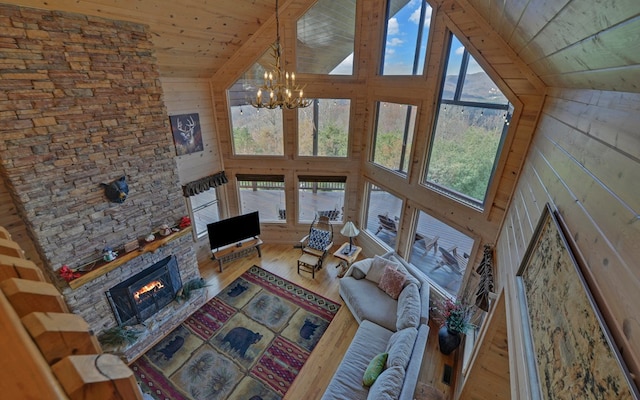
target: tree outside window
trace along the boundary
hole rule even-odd
[[[377,114],[373,145],[373,162],[378,165],[387,168],[400,174],[406,176],[408,168],[412,142],[413,140],[416,116],[418,107],[410,105],[385,102],[378,102],[376,108]]]
[[[348,148],[350,99],[315,99],[310,107],[298,109],[298,152],[300,156],[346,157]]]
[[[263,84],[265,68],[269,68],[272,58],[268,51],[247,71],[232,86],[228,91],[228,98],[230,109],[230,119],[233,149],[233,153],[237,155],[259,155],[280,156],[284,154],[283,116],[280,108],[272,109],[257,109],[250,105],[251,101],[255,99],[258,87]]]
[[[512,113],[508,100],[455,36],[452,36],[446,72],[442,82],[442,91],[435,129],[432,140],[426,174],[426,182],[427,186],[477,209],[482,209],[491,180],[493,176]]]

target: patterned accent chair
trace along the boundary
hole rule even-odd
[[[310,227],[309,234],[300,240],[303,255],[304,253],[318,258],[317,264],[312,267],[316,270],[321,269],[324,259],[333,245],[333,229],[328,216],[320,216],[313,221]]]

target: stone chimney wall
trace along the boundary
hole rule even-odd
[[[48,272],[65,293],[74,310],[83,314],[92,312],[77,305],[77,296],[55,272],[64,264],[74,268],[100,256],[105,245],[116,248],[134,239],[141,238],[156,230],[163,223],[174,224],[187,213],[178,178],[174,147],[152,44],[146,26],[68,13],[0,5],[0,170]],[[188,238],[176,241],[182,248],[171,250],[180,255],[180,267],[183,281],[199,276],[193,242]],[[126,175],[130,194],[123,204],[109,202],[100,184],[110,182]],[[129,268],[125,265],[101,278],[109,287],[133,274],[139,267]],[[94,318],[100,326],[91,326],[98,332],[111,323],[103,318]]]

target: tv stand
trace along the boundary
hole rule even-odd
[[[259,257],[261,257],[261,251],[260,247],[263,243],[261,239],[257,236],[252,239],[247,241],[229,245],[212,252],[212,260],[219,262],[219,272],[223,272],[223,262],[225,262],[249,255],[254,248],[257,252]]]

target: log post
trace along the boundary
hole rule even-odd
[[[0,287],[18,315],[22,317],[34,311],[68,313],[69,311],[59,291],[50,283],[34,281],[16,278],[10,278],[0,283]]]
[[[120,399],[124,400],[135,399],[142,400],[142,395],[136,383],[134,375],[127,365],[115,355],[109,354],[101,354],[99,355],[89,355],[69,356],[52,366],[52,370],[71,400],[113,400]]]
[[[51,365],[70,355],[94,354],[101,353],[101,349],[96,337],[91,331],[89,326],[83,318],[74,314],[33,312],[22,318],[22,323],[29,333],[40,350],[46,361]]]

